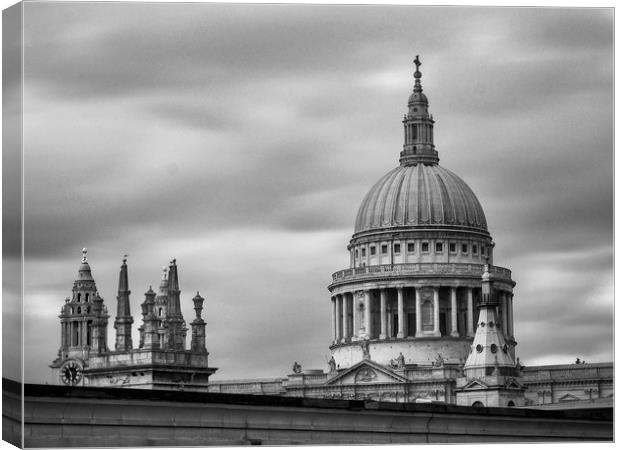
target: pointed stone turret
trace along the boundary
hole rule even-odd
[[[185,347],[185,341],[187,330],[181,311],[180,302],[180,293],[176,259],[172,259],[168,271],[167,302],[166,318],[167,330],[166,348],[172,350],[183,350]]]
[[[108,351],[107,344],[107,334],[108,316],[106,308],[103,304],[103,300],[100,296],[98,292],[95,292],[93,303],[93,312],[96,317],[93,321],[92,326],[92,344],[91,351],[95,354],[99,355]]]
[[[414,61],[416,68],[414,75],[415,83],[413,91],[408,100],[408,111],[403,118],[404,130],[404,141],[403,150],[400,155],[400,162],[401,166],[409,166],[418,164],[433,165],[437,164],[439,160],[438,154],[435,149],[433,132],[434,122],[433,118],[428,111],[428,100],[422,89],[421,80],[422,75],[419,69],[422,64],[419,59],[419,54]]]
[[[457,380],[457,404],[467,406],[488,406],[495,407],[524,406],[524,388],[518,378],[517,368],[500,329],[500,322],[496,314],[498,303],[492,287],[492,280],[488,264],[485,264],[482,277],[481,300],[478,306],[480,311],[475,335],[469,355],[463,368],[464,377]]]
[[[203,308],[204,298],[200,296],[198,291],[196,295],[193,299],[194,307],[196,313],[196,317],[191,324],[192,330],[191,351],[201,353],[206,353],[206,322],[202,319],[201,315]]]
[[[143,343],[142,347],[145,349],[156,349],[160,348],[157,327],[158,319],[154,309],[156,293],[153,291],[151,285],[145,295],[145,300],[142,304],[143,312]]]
[[[125,255],[120,269],[117,302],[117,314],[114,326],[116,330],[116,338],[115,349],[117,352],[128,351],[133,348],[131,332],[131,328],[133,323],[133,318],[130,312],[130,302],[129,297],[131,292],[128,287],[127,255]]]

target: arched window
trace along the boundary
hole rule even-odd
[[[162,314],[162,308],[160,307],[158,311],[158,314],[161,318]]]
[[[425,331],[433,331],[433,304],[431,300],[427,300],[422,303],[421,307],[422,323],[422,329]]]
[[[77,302],[80,302],[81,300],[81,293],[78,293],[77,298]]]
[[[484,404],[482,402],[478,401],[477,401],[472,404],[472,407],[476,408],[480,408],[484,407]]]
[[[511,400],[510,400],[507,405],[509,407],[514,407],[515,405],[515,403]]]
[[[78,326],[79,326],[77,322],[73,322],[72,325],[73,330],[72,337],[72,345],[75,346],[79,345],[79,330]]]
[[[89,293],[86,293],[85,296],[85,302],[88,302],[89,300]]]
[[[80,314],[81,314],[81,307],[78,307],[77,309],[77,313]]]

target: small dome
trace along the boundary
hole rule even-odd
[[[413,92],[410,96],[408,100],[408,104],[410,105],[414,103],[423,103],[428,104],[428,100],[426,96],[423,92]]]
[[[78,280],[85,280],[94,281],[93,277],[92,276],[91,269],[88,263],[88,262],[83,261],[80,266],[78,272]]]
[[[358,211],[354,233],[393,227],[438,227],[461,228],[478,231],[488,234],[486,219],[482,208],[474,193],[464,181],[452,172],[438,165],[418,165],[400,166],[387,173],[374,185],[365,197]]]

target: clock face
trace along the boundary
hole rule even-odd
[[[60,370],[60,377],[63,383],[71,386],[75,385],[79,383],[82,377],[82,366],[78,361],[74,360],[67,360],[62,366]]]

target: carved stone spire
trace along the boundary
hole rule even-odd
[[[133,323],[133,318],[130,312],[130,302],[129,297],[131,292],[128,287],[127,255],[125,255],[120,269],[117,300],[117,314],[114,326],[116,330],[116,336],[115,351],[127,351],[133,348],[131,332],[131,327]]]
[[[187,330],[182,314],[180,304],[180,293],[176,259],[173,259],[170,264],[168,270],[167,299],[166,311],[167,335],[166,343],[168,349],[175,350],[183,350],[185,346],[185,341]]]

